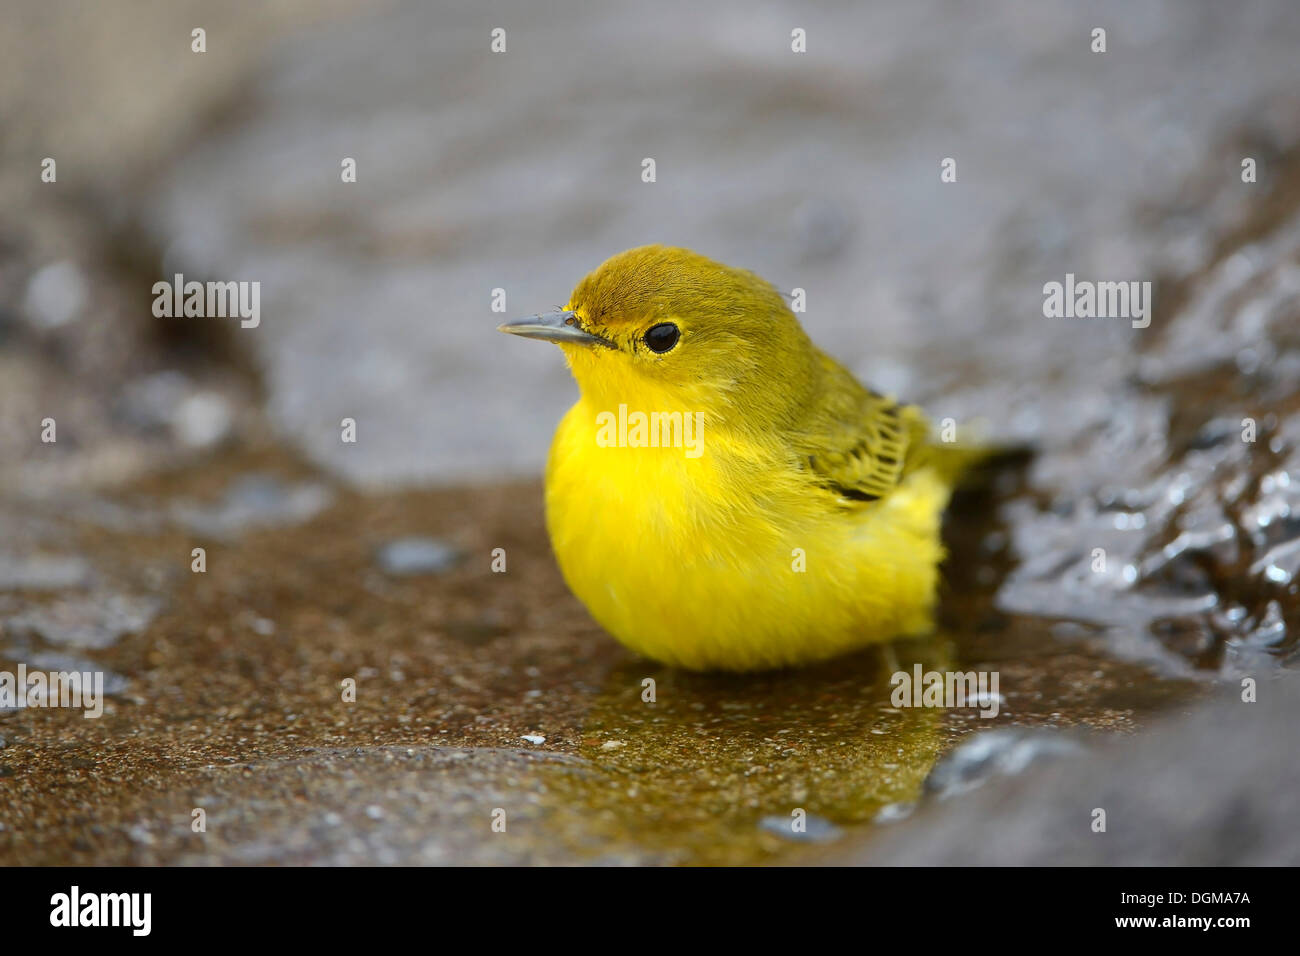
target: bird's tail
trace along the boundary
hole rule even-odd
[[[931,445],[928,450],[927,462],[950,486],[956,486],[968,478],[975,469],[1001,455],[1003,451],[993,446],[966,445],[939,442]]]
[[[1001,444],[982,438],[987,430],[979,421],[962,425],[960,440],[945,440],[948,436],[932,432],[927,443],[925,456],[926,462],[951,486],[979,483],[982,478],[987,478],[996,468],[1023,463],[1032,451],[1026,446]]]

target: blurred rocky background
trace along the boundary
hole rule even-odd
[[[1300,11],[1290,2],[987,3],[633,5],[160,1],[115,4],[14,0],[0,30],[0,667],[106,670],[111,704],[97,722],[63,710],[0,709],[0,862],[58,863],[972,861],[977,829],[1005,816],[1003,862],[1297,862],[1293,679],[1300,598]],[[741,679],[672,675],[621,652],[563,590],[543,533],[537,474],[554,425],[575,392],[556,352],[497,336],[492,290],[505,289],[508,317],[562,305],[576,280],[613,252],[649,241],[685,245],[807,293],[809,332],[868,381],[991,439],[1036,449],[954,505],[942,629],[933,641],[897,647],[902,662],[1000,671],[1006,704],[995,721],[893,710],[877,655],[795,675]],[[188,279],[262,282],[261,321],[152,317],[152,284],[180,272]],[[1044,317],[1043,283],[1079,279],[1152,281],[1152,323]],[[1087,811],[1101,804],[1141,839],[1090,840]],[[787,826],[794,807],[812,815],[801,840]],[[208,808],[207,834],[190,830],[192,808]],[[357,420],[357,444],[339,441],[341,419]],[[506,548],[509,572],[490,572],[492,549]],[[506,835],[489,829],[496,807],[512,819]],[[344,678],[359,682],[356,703],[339,700]],[[357,183],[340,181],[343,158],[356,159]],[[1256,682],[1258,703],[1240,702],[1242,679]],[[807,31],[807,53],[791,52],[792,29]],[[645,677],[659,681],[654,705],[640,699]]]

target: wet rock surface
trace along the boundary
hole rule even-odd
[[[359,483],[428,482],[536,472],[574,386],[551,350],[492,340],[501,319],[556,308],[585,274],[615,251],[653,241],[689,247],[761,273],[783,290],[806,289],[811,336],[879,388],[925,402],[937,417],[982,418],[994,434],[1065,449],[1118,414],[1144,414],[1127,389],[1148,341],[1171,327],[1165,288],[1151,335],[1120,320],[1044,320],[1042,284],[1075,272],[1082,278],[1166,278],[1208,271],[1218,252],[1215,233],[1286,186],[1276,155],[1294,145],[1297,19],[1284,1],[1225,11],[1212,4],[1110,3],[1098,7],[993,5],[974,23],[952,3],[937,0],[812,15],[809,54],[790,53],[791,11],[756,15],[744,4],[667,3],[639,16],[620,4],[593,11],[578,3],[506,10],[507,53],[488,56],[481,15],[401,2],[371,18],[308,32],[277,50],[237,122],[206,135],[154,182],[139,207],[141,229],[167,254],[165,271],[261,279],[265,324],[239,333],[267,371],[268,416],[310,458]],[[579,69],[555,69],[556,49],[602,50]],[[1238,177],[1243,154],[1263,160],[1253,193]],[[1199,360],[1236,354],[1172,335]],[[1112,21],[1108,53],[1090,53],[1090,31]],[[342,419],[357,420],[361,453],[337,440]],[[342,158],[357,160],[357,183],[341,183]],[[957,182],[939,182],[944,157],[957,160]],[[640,181],[643,158],[656,160],[656,182]],[[504,290],[507,316],[490,311],[495,289]],[[1219,171],[1191,193],[1187,179]],[[1097,480],[1094,466],[1069,491]]]
[[[909,820],[885,831],[878,840],[828,859],[836,864],[911,865],[1032,865],[1294,866],[1300,863],[1300,831],[1295,826],[1300,767],[1295,755],[1294,729],[1300,717],[1300,698],[1294,681],[1278,681],[1264,687],[1255,704],[1229,698],[1182,721],[1164,723],[1121,743],[1112,741],[1087,755],[1029,769],[1023,776],[997,781],[940,808],[922,808]]]
[[[810,54],[790,55],[788,16],[729,7],[656,12],[600,11],[573,23],[564,11],[505,10],[510,53],[492,58],[481,19],[412,2],[337,20],[285,3],[253,32],[238,4],[209,20],[210,36],[243,53],[194,58],[187,40],[196,5],[114,25],[64,10],[0,59],[11,71],[49,62],[60,81],[26,102],[4,83],[2,118],[60,156],[60,191],[35,192],[29,153],[0,142],[0,191],[15,211],[0,233],[0,669],[102,670],[107,698],[98,720],[72,708],[0,707],[0,864],[1003,862],[1297,862],[1294,664],[1300,644],[1300,99],[1300,17],[1280,1],[1224,12],[1212,4],[992,7],[976,29],[945,3],[809,13]],[[572,388],[556,354],[496,339],[491,290],[505,287],[511,315],[552,307],[606,254],[651,240],[687,244],[809,292],[808,330],[867,379],[995,441],[1032,444],[1034,455],[1005,460],[955,500],[945,531],[951,552],[936,635],[804,671],[743,678],[675,673],[629,656],[601,632],[564,588],[546,541],[536,470]],[[261,325],[151,318],[149,286],[171,273],[263,281]],[[1043,316],[1043,285],[1066,277],[1153,280],[1152,324]],[[999,673],[999,714],[893,706],[889,674],[913,666]],[[70,104],[83,88],[141,105],[100,134]],[[558,43],[601,51],[573,73],[552,69]],[[1086,52],[1096,17],[1111,23],[1108,54]],[[169,75],[184,109],[148,91]],[[341,157],[358,158],[358,183],[339,183]],[[937,182],[942,157],[957,158],[957,183]],[[642,157],[658,158],[658,182],[640,183]],[[1241,157],[1258,159],[1258,183],[1241,182]],[[1239,702],[1242,679],[1257,681],[1259,703]],[[1108,810],[1108,833],[1088,829],[1094,807]],[[40,441],[45,417],[58,420],[58,442]],[[357,443],[338,438],[347,417],[357,420]]]

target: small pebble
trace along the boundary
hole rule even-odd
[[[262,474],[248,474],[234,481],[218,504],[202,504],[181,500],[172,506],[172,520],[196,533],[221,538],[228,538],[247,529],[295,525],[308,521],[326,508],[333,501],[333,493],[324,485],[314,481],[289,486],[276,477]]]
[[[936,764],[925,780],[924,788],[927,793],[943,799],[971,790],[998,776],[1012,776],[1022,772],[1033,763],[1062,756],[1082,754],[1085,748],[1077,741],[1058,732],[1048,730],[1004,729],[978,733],[969,738]]]
[[[276,626],[274,621],[261,617],[253,616],[249,622],[250,628],[256,633],[261,636],[268,637],[276,634]]]
[[[837,840],[843,832],[840,828],[828,820],[812,814],[807,814],[803,821],[803,831],[794,830],[795,817],[791,816],[770,815],[762,818],[759,823],[760,828],[779,837],[796,842],[823,843]]]
[[[28,284],[24,301],[25,310],[36,327],[46,329],[54,329],[62,326],[76,318],[84,306],[87,298],[86,283],[79,268],[73,262],[59,262],[42,268],[32,276]]]
[[[229,405],[224,398],[214,392],[197,392],[185,398],[175,410],[171,423],[176,436],[185,445],[191,448],[201,449],[217,445],[230,434],[233,418]]]
[[[0,590],[34,590],[47,591],[78,587],[88,583],[91,576],[91,566],[83,558],[72,556],[40,555],[23,555],[0,553]]]
[[[446,544],[431,538],[412,536],[391,541],[380,547],[376,555],[377,564],[387,573],[398,576],[444,573],[454,568],[461,560],[460,551]]]
[[[879,810],[874,818],[874,822],[882,824],[894,823],[907,818],[912,814],[916,804],[908,802],[887,804]]]
[[[20,635],[34,634],[53,644],[82,649],[101,649],[113,646],[123,635],[138,633],[145,629],[161,609],[161,603],[155,598],[103,593],[85,597],[65,598],[48,605],[34,606],[3,621],[11,634]]]

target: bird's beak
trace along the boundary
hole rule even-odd
[[[526,337],[559,343],[616,348],[613,343],[602,337],[582,329],[576,313],[569,311],[559,311],[536,315],[506,323],[498,326],[498,331]]]

